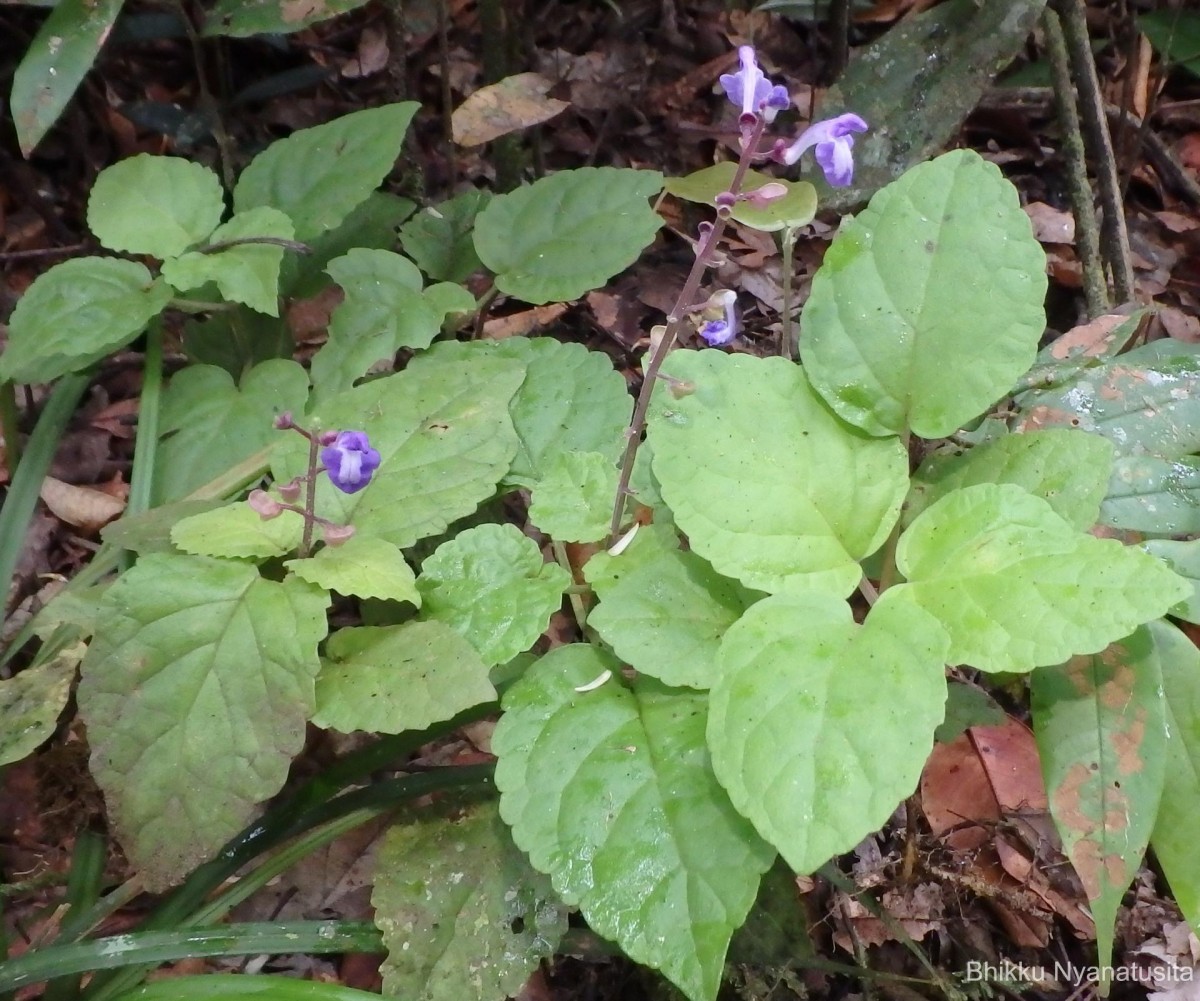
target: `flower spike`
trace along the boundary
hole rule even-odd
[[[785,87],[772,84],[758,67],[754,49],[750,46],[741,46],[738,51],[741,67],[738,72],[720,75],[720,82],[730,101],[742,108],[741,123],[752,125],[760,113],[767,123],[772,122],[779,111],[787,108],[790,104],[790,95]]]
[[[779,141],[772,155],[775,159],[785,164],[794,164],[806,150],[815,146],[815,157],[822,169],[829,184],[836,187],[850,186],[853,178],[853,133],[865,132],[869,127],[862,118],[852,113],[848,113],[810,125],[790,146]]]

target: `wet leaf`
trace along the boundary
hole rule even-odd
[[[1046,500],[1057,513],[1077,528],[1088,529],[1098,521],[1101,503],[1107,489],[1114,450],[1111,444],[1100,436],[1062,429],[1008,435],[957,453],[940,451],[928,456],[914,475],[904,514],[905,522],[909,523],[933,503],[953,490],[980,483],[1012,483]]]
[[[385,995],[417,1001],[487,1001],[516,996],[538,963],[552,954],[567,928],[567,910],[558,900],[547,877],[531,868],[523,854],[515,847],[493,801],[462,809],[438,805],[402,816],[387,832],[379,853],[372,902],[389,954],[382,968]]]

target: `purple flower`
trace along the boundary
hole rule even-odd
[[[738,49],[741,68],[737,73],[724,74],[720,76],[720,83],[731,102],[742,107],[741,122],[751,124],[760,113],[768,124],[772,122],[779,110],[786,109],[790,103],[790,97],[786,88],[780,85],[773,85],[758,67],[754,49],[750,46],[742,46]]]
[[[790,165],[795,163],[806,150],[815,146],[815,157],[824,172],[827,181],[831,186],[844,187],[850,185],[853,178],[853,133],[866,131],[869,125],[861,118],[851,112],[810,125],[790,146],[778,142],[772,156],[780,162]]]
[[[344,431],[337,433],[332,444],[321,451],[321,461],[333,484],[337,489],[349,494],[357,492],[367,485],[373,472],[379,467],[381,460],[379,452],[371,447],[366,433],[358,431]]]
[[[737,336],[740,330],[740,322],[736,309],[736,294],[730,290],[722,290],[713,294],[700,314],[704,321],[697,330],[699,334],[710,346],[717,346],[729,343]]]

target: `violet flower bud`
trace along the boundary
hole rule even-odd
[[[740,322],[736,309],[736,294],[730,290],[722,290],[712,294],[700,315],[703,321],[698,329],[699,335],[711,346],[723,345],[732,341],[740,331]]]
[[[288,502],[295,502],[300,498],[302,486],[300,477],[294,477],[293,479],[284,484],[277,484],[277,488],[282,498]]]
[[[379,452],[371,447],[366,433],[359,431],[343,431],[337,433],[332,443],[321,451],[321,461],[333,484],[337,489],[348,494],[357,492],[368,484],[374,471],[379,467],[381,460]]]
[[[249,494],[247,501],[250,507],[259,515],[262,520],[271,520],[281,515],[285,509],[280,503],[269,496],[264,490],[256,489]]]
[[[741,67],[738,72],[720,75],[720,83],[730,101],[743,109],[740,118],[743,125],[752,125],[759,114],[768,123],[772,122],[779,111],[787,108],[790,104],[790,97],[785,87],[772,84],[758,67],[754,49],[750,46],[741,46],[738,50]]]
[[[777,161],[790,165],[795,163],[805,151],[815,146],[815,157],[822,169],[829,184],[838,187],[850,186],[853,178],[853,133],[865,132],[869,127],[862,118],[852,113],[847,113],[809,125],[792,144],[777,143],[772,155]]]
[[[327,545],[334,547],[340,546],[355,535],[355,527],[352,525],[341,525],[327,524],[322,526],[322,536]]]

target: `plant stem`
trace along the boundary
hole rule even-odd
[[[793,343],[792,318],[793,254],[795,236],[795,230],[790,226],[785,226],[781,233],[781,265],[782,317],[781,340],[781,356],[794,361],[798,356],[798,345]]]
[[[22,547],[40,492],[41,487],[62,436],[90,380],[90,373],[74,373],[61,378],[54,387],[31,435],[23,457],[10,483],[9,489],[0,513],[0,593],[6,603]]]
[[[700,283],[707,269],[710,256],[724,232],[726,218],[718,212],[718,218],[697,248],[696,258],[669,316],[665,332],[644,368],[643,381],[630,425],[626,432],[627,441],[615,498],[608,543],[612,545],[619,535],[634,464],[645,428],[647,412],[659,370],[677,338],[688,309],[694,304]],[[738,194],[765,128],[765,121],[760,114],[749,136],[744,138],[741,156],[729,189],[732,194]]]
[[[318,459],[318,436],[314,434],[308,434],[309,447],[308,474],[305,484],[304,525],[303,535],[298,555],[301,559],[307,558],[311,553],[312,541],[315,523],[315,506],[316,478]]]
[[[152,508],[152,495],[159,433],[163,380],[163,334],[161,317],[156,317],[151,323],[146,334],[146,348],[143,360],[143,378],[138,410],[138,419],[129,495],[124,514],[132,517]],[[121,554],[121,569],[127,569],[132,563],[132,554],[127,552]]]
[[[10,482],[15,473],[21,453],[19,422],[19,413],[16,401],[15,386],[12,382],[7,380],[0,383],[0,433],[3,437],[5,449],[5,464]]]
[[[582,596],[588,589],[577,591],[569,588],[567,592],[570,605],[581,635],[585,635],[585,631],[587,616],[587,608]],[[564,543],[554,540],[551,544],[556,562],[569,573],[574,581],[574,572]]]

